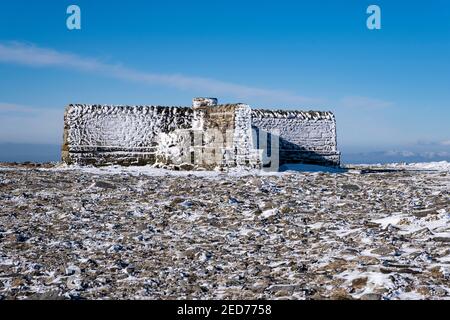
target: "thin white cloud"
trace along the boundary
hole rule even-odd
[[[339,105],[349,108],[372,109],[380,109],[390,107],[391,107],[395,104],[392,102],[368,97],[358,96],[347,96],[349,97],[345,97],[340,101]]]
[[[450,140],[440,140],[436,141],[424,140],[419,140],[417,143],[417,145],[424,146],[450,146]]]
[[[187,76],[176,74],[159,74],[140,71],[117,64],[109,64],[95,59],[83,57],[74,54],[61,52],[51,49],[43,48],[28,44],[14,42],[12,43],[0,43],[0,62],[36,67],[57,67],[92,73],[97,73],[106,76],[118,79],[137,82],[152,85],[163,85],[183,90],[200,90],[212,95],[227,94],[232,95],[238,99],[244,99],[261,98],[265,100],[283,103],[298,104],[315,104],[324,102],[320,99],[316,99],[302,96],[286,91],[257,88],[208,78]]]
[[[8,103],[0,102],[0,114],[7,113],[12,113],[12,112],[17,114],[27,114],[34,113],[38,111],[36,108],[32,108],[27,106],[20,105]]]

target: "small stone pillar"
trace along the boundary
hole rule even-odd
[[[218,105],[218,101],[217,98],[209,98],[203,97],[193,98],[193,108],[210,107],[216,106]]]

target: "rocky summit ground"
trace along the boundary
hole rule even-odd
[[[450,299],[450,170],[416,170],[354,170],[338,173],[308,172],[290,172],[271,174],[171,173],[161,170],[75,168],[58,165],[37,166],[29,165],[1,165],[0,170],[0,299],[185,299]]]

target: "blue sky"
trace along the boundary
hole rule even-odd
[[[450,152],[450,2],[444,0],[424,1],[369,1],[357,0],[335,1],[139,1],[135,0],[123,1],[55,1],[3,0],[0,4],[0,142],[60,144],[61,138],[63,106],[72,103],[189,105],[193,96],[216,96],[223,102],[245,102],[255,107],[332,110],[337,116],[340,149],[355,151],[388,150],[397,148],[446,151]],[[66,8],[71,4],[79,5],[82,12],[82,31],[69,31],[66,27]],[[366,8],[371,4],[380,5],[382,12],[382,30],[366,29]]]

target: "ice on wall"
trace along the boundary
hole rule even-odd
[[[326,163],[339,164],[339,154],[336,143],[336,125],[334,115],[330,112],[317,112],[253,110],[248,105],[242,104],[217,105],[217,98],[195,98],[193,104],[195,108],[179,107],[141,106],[71,105],[66,108],[63,153],[63,160],[68,163],[105,165],[112,164],[182,164],[192,162],[197,165],[224,166],[248,165],[253,167],[258,165],[263,159],[265,144],[253,138],[252,128],[279,135],[280,159],[282,163],[296,163],[304,161],[322,164]],[[219,136],[210,132],[216,130],[220,131]]]
[[[302,158],[307,161],[316,162],[329,162],[338,165],[340,161],[340,155],[337,149],[336,122],[334,115],[330,112],[321,112],[311,111],[307,112],[299,111],[292,111],[252,110],[252,125],[259,130],[278,135],[280,140],[280,161],[283,163],[298,162]]]
[[[71,105],[66,112],[66,123],[68,126],[68,144],[72,148],[91,146],[98,147],[117,147],[132,148],[153,147],[157,139],[158,134],[162,132],[167,133],[176,129],[187,128],[191,127],[193,114],[192,110],[188,108],[145,106],[101,106]]]
[[[155,156],[161,143],[162,134],[168,134],[174,130],[192,128],[193,110],[189,108],[150,106],[112,106],[90,105],[71,105],[66,109],[65,120],[65,141],[66,157],[70,158],[70,162],[79,162],[83,164],[83,160],[91,160],[95,162],[95,158],[101,158],[102,154],[97,154],[103,152],[108,153],[102,156],[114,158],[112,152],[117,159],[137,158],[139,154]],[[154,157],[149,157],[150,161],[154,161]]]

